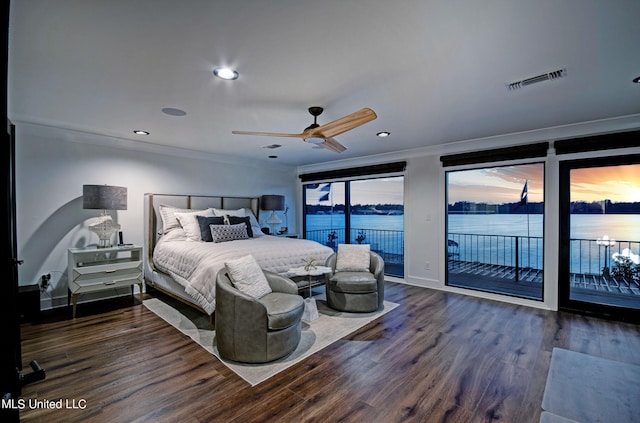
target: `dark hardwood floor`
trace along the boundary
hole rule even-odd
[[[130,297],[102,303],[80,304],[75,321],[69,316],[45,315],[39,325],[22,324],[23,359],[36,359],[47,372],[46,380],[23,387],[22,397],[26,400],[69,400],[87,407],[78,409],[25,409],[19,413],[23,422],[227,422],[391,422],[402,421],[429,422],[538,422],[552,348],[560,347],[597,356],[640,365],[640,326],[559,312],[552,312],[387,282],[386,298],[401,305],[386,315],[261,384],[252,388],[214,357]]]

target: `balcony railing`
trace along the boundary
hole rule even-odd
[[[448,283],[452,285],[537,299],[542,299],[543,263],[543,240],[539,237],[488,235],[449,233],[447,243],[448,269]],[[570,239],[570,281],[573,292],[599,291],[598,296],[606,292],[612,304],[637,307],[640,303],[640,266],[637,262],[640,249],[640,241],[615,241],[614,245],[593,239]]]
[[[449,261],[456,261],[513,267],[517,268],[529,268],[539,270],[543,270],[543,238],[537,237],[490,235],[455,233],[448,233],[448,239],[447,250]],[[611,246],[605,245],[594,239],[570,239],[571,265],[570,272],[577,274],[600,275],[604,272],[611,271],[616,265],[613,254],[624,255],[625,250],[636,254],[640,249],[640,241],[617,241]]]
[[[570,239],[571,263],[571,273],[593,275],[606,274],[614,270],[617,262],[613,259],[614,255],[618,256],[624,256],[625,250],[630,251],[637,255],[640,250],[640,241],[622,241],[616,240],[613,245],[604,245],[597,240],[589,239]]]
[[[316,241],[337,251],[337,246],[342,243],[361,244],[369,244],[372,251],[376,252],[381,255],[385,263],[385,274],[402,277],[404,274],[404,232],[395,230],[387,230],[360,228],[351,228],[349,235],[349,240],[347,240],[345,228],[333,228],[331,229],[311,230],[305,232],[305,238]]]
[[[507,267],[515,269],[515,280],[519,281],[522,269],[531,270],[543,270],[543,237],[491,235],[456,233],[448,233],[447,254],[450,267],[466,263],[471,263],[484,266]]]

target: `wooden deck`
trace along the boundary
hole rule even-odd
[[[516,282],[515,267],[507,266],[493,265],[476,262],[468,262],[456,260],[450,260],[448,266],[448,285],[534,299],[542,299],[543,277],[542,269],[521,268]],[[613,277],[605,277],[601,275],[572,273],[570,277],[572,299],[635,308],[640,308],[640,285],[635,281]]]

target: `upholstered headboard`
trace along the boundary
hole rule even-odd
[[[160,232],[162,222],[160,216],[159,209],[160,205],[167,205],[180,208],[191,209],[204,209],[208,208],[229,209],[250,208],[258,219],[259,205],[259,198],[253,197],[237,197],[215,196],[189,195],[155,194],[148,193],[145,194],[144,211],[145,214],[144,219],[145,252],[144,250],[146,269],[153,269],[153,262],[152,257],[155,246],[160,236]]]

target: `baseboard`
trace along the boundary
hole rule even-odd
[[[78,300],[78,304],[81,304],[96,301],[116,298],[119,297],[132,295],[130,287],[122,287],[120,288],[114,288],[109,290],[92,292],[79,295]],[[41,299],[40,304],[40,310],[46,310],[65,307],[69,305],[67,296],[56,296],[51,298]],[[134,285],[134,295],[138,295],[139,291],[138,287]]]

